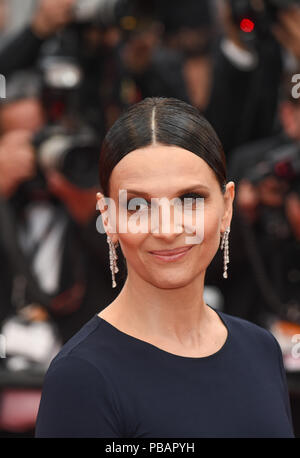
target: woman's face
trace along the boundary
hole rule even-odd
[[[230,224],[232,215],[232,204],[234,197],[234,182],[227,183],[226,194],[222,194],[215,174],[205,161],[192,152],[176,146],[152,145],[129,152],[114,168],[110,178],[110,198],[114,200],[116,207],[116,233],[109,232],[106,217],[103,225],[115,244],[118,239],[127,264],[128,276],[138,275],[148,282],[159,288],[173,288],[185,286],[205,271],[218,250],[220,243],[220,236]],[[169,226],[163,226],[166,220],[161,206],[156,205],[157,200],[151,202],[151,198],[166,198],[163,202],[169,202],[176,197],[181,199],[182,207],[170,204],[169,209]],[[120,209],[127,221],[142,222],[143,232],[138,233],[120,231]],[[165,257],[166,253],[154,254],[153,251],[173,250],[179,248],[189,249],[183,254],[175,258]],[[127,200],[124,207],[119,205],[119,190],[127,191]],[[160,218],[155,221],[151,213],[151,206],[157,210]],[[135,198],[136,210],[128,208],[126,203]],[[192,205],[186,212],[184,205],[184,198],[188,198]],[[201,203],[196,219],[196,197]],[[182,223],[178,231],[178,218],[182,215]],[[101,194],[96,198],[103,203]]]

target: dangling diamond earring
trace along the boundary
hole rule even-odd
[[[117,284],[115,280],[115,272],[116,274],[119,270],[117,266],[117,262],[118,256],[117,256],[115,248],[118,246],[118,241],[115,246],[114,244],[109,236],[107,236],[107,242],[109,245],[110,268],[110,269],[112,273],[112,287],[115,288]]]
[[[224,278],[228,278],[227,271],[227,265],[229,262],[229,244],[228,240],[230,229],[230,227],[227,227],[222,237],[221,248],[222,251],[224,247],[224,269],[223,276]]]

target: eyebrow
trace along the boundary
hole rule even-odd
[[[205,191],[209,192],[209,188],[208,187],[204,185],[199,184],[197,185],[190,187],[177,191],[177,193],[175,194],[181,195],[186,193],[195,191],[200,189]],[[129,190],[128,188],[127,193],[129,193],[146,197],[151,197],[150,194],[147,193],[142,191],[130,189]]]

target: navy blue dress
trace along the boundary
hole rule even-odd
[[[152,438],[251,437],[294,437],[286,380],[280,347],[270,332],[248,321],[216,311],[228,330],[227,339],[220,350],[208,357],[188,357],[172,354],[149,343],[124,333],[97,315],[82,327],[80,331],[67,342],[52,362],[46,374],[36,425],[36,437]]]

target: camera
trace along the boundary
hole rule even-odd
[[[278,179],[283,180],[289,184],[289,189],[296,192],[300,195],[300,146],[296,143],[285,143],[287,144],[281,145],[269,152],[263,161],[258,161],[253,168],[249,168],[246,178],[255,185],[262,181],[262,180],[268,176],[272,176]]]
[[[300,0],[228,0],[231,8],[233,21],[240,28],[240,37],[244,43],[245,43],[249,46],[257,46],[259,42],[271,36],[271,29],[272,25],[277,19],[279,11],[290,7],[294,5],[300,5]]]
[[[53,169],[59,172],[73,184],[82,189],[86,189],[98,185],[98,162],[100,147],[100,143],[94,131],[89,127],[84,125],[78,126],[74,129],[60,125],[47,126],[35,136],[32,143],[36,153],[37,163],[42,175]]]
[[[287,184],[284,192],[286,196],[292,192],[297,193],[300,197],[300,146],[296,143],[285,143],[269,151],[264,160],[258,161],[251,169],[250,167],[245,177],[254,185],[258,185],[265,177],[275,177],[282,183]],[[261,209],[260,216],[260,225],[268,235],[278,240],[290,238],[291,232],[287,221],[284,204],[277,207],[265,206]]]

